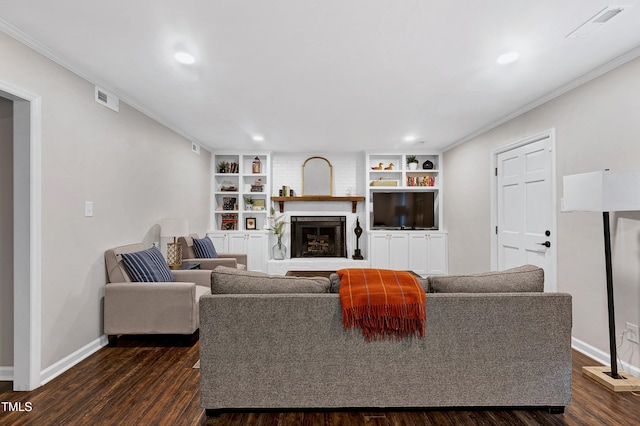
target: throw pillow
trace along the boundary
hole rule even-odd
[[[196,258],[206,259],[211,258],[217,258],[218,256],[212,241],[207,236],[201,239],[193,238],[193,248]]]
[[[217,266],[212,273],[212,284],[211,286],[213,294],[275,294],[298,293],[328,293],[330,285],[328,277],[297,277],[289,276],[271,275],[259,272],[240,270],[223,266]]]
[[[127,271],[133,282],[171,282],[175,281],[174,277],[164,258],[159,249],[155,247],[150,248],[142,251],[130,253],[124,253],[120,255]]]
[[[432,276],[428,278],[429,287],[432,292],[441,293],[494,293],[517,292],[540,292],[544,291],[544,270],[534,265],[526,265],[502,271],[498,271],[469,275],[447,276]]]

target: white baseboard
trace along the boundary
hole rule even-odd
[[[0,381],[13,381],[14,374],[14,370],[13,367],[4,367],[0,366]]]
[[[576,338],[572,337],[572,348],[585,355],[606,366],[611,366],[609,353],[600,350]],[[637,367],[623,361],[620,361],[618,367],[622,370],[636,377],[640,377],[640,368]]]
[[[74,366],[86,358],[99,350],[108,344],[108,340],[106,335],[104,335],[93,341],[49,367],[41,371],[41,385],[45,384]]]

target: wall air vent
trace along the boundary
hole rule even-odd
[[[572,32],[565,37],[568,38],[586,38],[594,32],[602,27],[615,17],[631,6],[608,6],[601,10]]]
[[[197,144],[193,142],[192,143],[192,152],[196,153],[196,154],[200,155],[200,146]]]
[[[100,104],[109,108],[117,112],[119,111],[119,99],[114,95],[107,91],[95,86],[95,101]]]

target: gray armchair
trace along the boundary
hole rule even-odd
[[[198,234],[190,234],[189,236],[179,237],[178,241],[182,247],[182,252],[183,262],[199,262],[201,269],[213,270],[218,266],[224,266],[237,269],[246,269],[247,261],[247,255],[242,253],[218,253],[218,258],[211,258],[205,259],[196,257],[193,247],[193,238],[199,238]]]
[[[199,329],[199,302],[200,296],[211,293],[211,270],[171,270],[176,282],[132,282],[122,260],[122,254],[141,251],[147,248],[142,244],[132,244],[107,250],[105,254],[108,282],[105,287],[104,304],[104,333],[108,336],[110,344],[114,344],[118,335],[139,334],[171,334],[192,335]]]

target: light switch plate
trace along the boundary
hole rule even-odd
[[[85,217],[93,217],[93,202],[89,201],[85,201]]]

